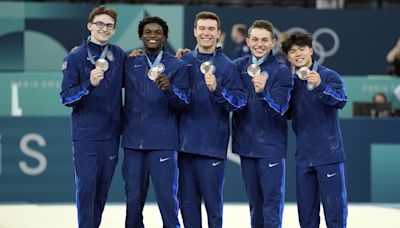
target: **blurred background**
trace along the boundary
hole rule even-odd
[[[111,41],[128,52],[142,46],[137,34],[138,23],[144,16],[160,16],[168,22],[170,31],[167,47],[171,53],[182,47],[194,48],[193,27],[194,18],[197,12],[207,10],[216,12],[222,20],[222,30],[225,35],[221,43],[226,54],[234,59],[236,43],[231,35],[231,28],[238,23],[248,26],[256,19],[267,19],[274,24],[277,41],[293,31],[308,31],[313,35],[315,59],[321,64],[333,69],[343,76],[349,100],[345,108],[339,112],[347,160],[347,182],[349,201],[353,203],[400,203],[400,183],[398,179],[400,171],[400,120],[399,116],[400,94],[396,95],[396,88],[400,89],[399,64],[400,58],[400,0],[225,0],[157,0],[135,1],[0,1],[0,204],[19,203],[74,203],[75,193],[71,146],[70,115],[71,110],[60,105],[59,94],[62,79],[61,66],[63,59],[73,47],[79,45],[89,34],[86,28],[88,15],[92,8],[101,4],[106,4],[118,11],[117,32]],[[247,203],[237,158],[230,154],[225,183],[224,200],[228,203]],[[286,202],[295,202],[294,155],[295,146],[294,135],[290,130],[286,178]],[[118,166],[110,193],[109,201],[119,203],[125,202],[120,165]],[[377,93],[384,94],[385,100],[374,102],[373,98]],[[154,195],[151,190],[147,201],[154,202]],[[273,49],[275,54],[279,54],[279,45]]]

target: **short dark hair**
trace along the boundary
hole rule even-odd
[[[93,9],[89,15],[88,21],[91,22],[93,22],[94,18],[99,15],[105,14],[110,16],[114,20],[115,26],[117,22],[117,16],[118,16],[116,11],[110,8],[103,5],[102,5]]]
[[[159,17],[155,16],[150,16],[152,17],[147,17],[139,22],[138,33],[140,39],[142,37],[145,25],[149,24],[150,23],[156,23],[160,25],[162,27],[164,36],[167,38],[168,38],[169,28],[166,21]]]
[[[287,40],[282,41],[282,51],[287,54],[289,50],[293,45],[304,46],[312,47],[312,43],[313,39],[311,35],[309,33],[303,32],[297,32],[292,34],[286,39]]]
[[[221,25],[221,21],[219,17],[216,13],[208,11],[203,11],[196,14],[194,25],[194,28],[198,27],[197,26],[197,21],[201,19],[209,19],[216,20],[217,22],[218,29],[220,29]]]
[[[253,22],[253,23],[248,30],[248,34],[250,34],[253,29],[257,28],[261,29],[265,29],[271,33],[271,37],[274,38],[273,25],[272,23],[267,20],[257,20]]]

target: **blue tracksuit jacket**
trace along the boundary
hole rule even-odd
[[[98,59],[104,47],[85,40],[76,50],[72,52],[64,59],[62,89],[60,96],[62,104],[73,108],[72,115],[72,136],[73,140],[102,140],[117,137],[121,134],[122,108],[122,95],[121,91],[123,79],[123,65],[126,55],[122,49],[117,46],[109,44],[109,48],[105,59],[109,62],[109,68],[104,74],[104,78],[96,88],[90,84],[90,71],[96,67],[87,59],[87,45],[89,45],[93,56]]]
[[[342,79],[337,72],[322,66],[318,66],[317,71],[320,75],[321,79],[321,84],[316,88],[310,91],[306,87],[307,81],[300,80],[296,75],[294,79],[295,84],[293,89],[291,101],[291,110],[287,113],[293,118],[292,125],[293,129],[297,137],[297,144],[295,156],[299,167],[309,167],[341,162],[345,160],[345,156],[342,141],[341,131],[339,125],[338,110],[344,107],[347,101],[347,97]]]
[[[134,149],[143,149],[154,150],[161,149],[178,150],[178,115],[180,110],[190,103],[189,88],[189,80],[185,66],[182,60],[176,58],[164,50],[161,62],[165,67],[164,74],[167,75],[171,83],[171,89],[164,91],[160,90],[156,83],[147,77],[147,73],[149,66],[145,55],[142,54],[134,58],[127,59],[125,66],[125,75],[126,96],[124,110],[124,114],[123,147]],[[156,55],[149,56],[151,61],[154,61]]]
[[[188,108],[184,109],[180,117],[180,151],[212,157],[221,158],[226,158],[226,153],[229,137],[229,111],[236,111],[246,105],[247,101],[247,93],[244,89],[239,76],[238,70],[228,57],[225,56],[220,48],[217,48],[215,55],[211,54],[195,54],[196,52],[192,51],[184,55],[182,59],[188,67],[190,78],[190,83],[192,91],[191,96],[191,103]],[[217,81],[217,87],[214,92],[210,92],[205,83],[204,76],[200,70],[201,62],[211,60],[216,68],[214,73]]]
[[[272,55],[268,55],[265,61],[260,66],[262,72],[267,72],[269,76],[263,92],[257,94],[254,89],[254,85],[251,78],[247,72],[248,66],[252,64],[252,57],[250,56],[240,58],[234,61],[240,71],[240,75],[244,86],[248,91],[248,103],[241,111],[233,113],[233,143],[232,148],[233,152],[242,156],[260,158],[282,158],[286,157],[287,145],[287,122],[284,114],[289,106],[290,93],[293,86],[293,81],[290,71],[285,65],[278,62]]]

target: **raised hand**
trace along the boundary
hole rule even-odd
[[[267,78],[266,76],[262,75],[259,73],[255,75],[254,76],[252,80],[255,90],[256,93],[260,93],[263,92],[264,89],[266,84]]]
[[[90,82],[93,86],[97,87],[104,78],[104,71],[97,67],[91,71],[90,74]]]
[[[164,91],[170,88],[171,84],[168,77],[166,76],[168,75],[162,74],[157,77],[155,82],[156,82],[159,88]]]
[[[319,73],[315,71],[311,71],[307,74],[306,78],[308,83],[311,84],[315,88],[319,86],[321,82],[321,79]]]
[[[216,90],[217,84],[216,78],[214,74],[210,71],[204,75],[206,85],[208,88],[210,92],[214,92]]]

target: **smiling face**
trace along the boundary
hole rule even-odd
[[[87,27],[88,29],[91,33],[91,40],[93,43],[102,44],[100,45],[107,43],[115,33],[115,28],[111,29],[106,28],[108,27],[112,27],[109,25],[114,25],[113,28],[115,25],[115,21],[113,18],[106,14],[101,14],[96,16],[95,16],[91,22],[88,22]],[[99,29],[98,25],[103,25],[103,27]]]
[[[272,33],[269,31],[265,29],[259,28],[253,28],[250,32],[248,38],[246,38],[246,42],[248,47],[250,48],[251,52],[256,58],[260,58],[269,53],[275,44],[275,39],[272,38]]]
[[[214,52],[216,47],[217,41],[221,35],[221,31],[218,26],[218,22],[216,20],[212,19],[199,19],[195,28],[194,29],[194,35],[196,38],[199,51],[199,52],[204,53],[210,53]]]
[[[141,39],[143,43],[144,47],[147,52],[156,52],[160,51],[163,47],[166,40],[163,29],[161,25],[157,23],[149,23],[144,26],[144,27]]]
[[[304,46],[294,45],[290,47],[287,53],[289,62],[296,68],[306,67],[309,68],[312,64],[312,60],[313,50],[312,48],[305,45]]]

